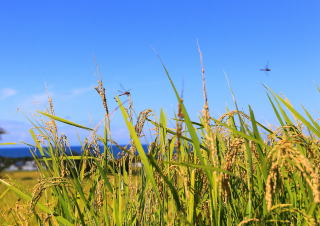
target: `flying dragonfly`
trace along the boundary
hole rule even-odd
[[[129,90],[125,89],[120,83],[120,86],[122,90],[118,90],[119,93],[121,93],[117,96],[125,96],[123,95],[127,96],[130,96],[131,95],[131,91],[130,93],[131,89]]]
[[[0,127],[0,138],[1,140],[1,135],[6,133],[6,131],[4,129]]]
[[[263,71],[267,73],[271,71],[271,69],[269,67],[269,61],[265,66],[264,68],[260,69],[260,71]]]
[[[119,92],[122,93],[118,95],[120,96],[124,96],[123,95],[129,96],[131,93],[128,91],[124,91],[126,92]],[[120,90],[119,89],[119,91],[120,91]]]

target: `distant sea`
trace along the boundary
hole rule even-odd
[[[28,147],[1,147],[0,150],[0,157],[15,158],[21,158],[28,157],[32,157],[32,155],[30,151],[31,149]],[[115,157],[119,156],[118,155],[121,151],[118,147],[113,145],[111,148],[112,148],[112,151]],[[71,146],[71,149],[73,153],[77,153],[80,154],[81,152],[81,146]],[[147,151],[147,145],[143,145],[144,150]],[[103,153],[103,148],[101,145],[100,149]],[[124,147],[126,145],[120,145]]]

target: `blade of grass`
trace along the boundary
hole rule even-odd
[[[39,111],[36,111],[39,113],[50,118],[61,122],[67,124],[80,128],[88,130],[91,130],[92,132],[93,129],[86,127],[76,123],[70,121],[56,116],[43,112]]]
[[[144,166],[147,177],[151,183],[159,201],[161,204],[160,192],[159,194],[158,188],[156,184],[155,179],[152,168],[149,162],[144,150],[138,137],[135,131],[135,129],[131,123],[128,119],[129,118],[128,114],[124,108],[120,99],[118,98],[120,97],[116,97],[116,100],[118,103],[124,119],[128,129],[131,137],[137,149],[139,155]]]
[[[39,203],[37,203],[36,206],[41,210],[48,214],[52,215],[53,217],[57,219],[57,221],[64,225],[67,225],[72,226],[73,224],[66,219],[61,216],[55,216],[55,214],[47,207],[46,206]],[[0,178],[0,182],[11,190],[13,191],[19,196],[27,201],[31,201],[32,199],[32,197],[31,196],[26,194],[19,189],[8,183],[5,180],[1,179]]]

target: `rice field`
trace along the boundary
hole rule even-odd
[[[218,118],[213,118],[210,114],[203,71],[203,84],[204,102],[202,113],[197,122],[191,120],[182,98],[180,97],[166,68],[164,69],[177,100],[177,111],[173,120],[175,128],[169,128],[169,119],[162,110],[157,118],[151,116],[151,110],[147,109],[139,114],[136,120],[132,116],[133,107],[130,103],[125,105],[119,96],[115,97],[131,138],[131,146],[123,148],[123,154],[119,160],[112,156],[111,145],[117,145],[112,136],[107,98],[103,84],[100,80],[96,89],[105,111],[103,135],[99,135],[95,129],[66,120],[55,115],[51,98],[49,98],[49,107],[47,112],[37,112],[42,117],[37,120],[31,120],[32,126],[30,133],[34,140],[34,145],[30,145],[31,150],[38,149],[43,157],[34,157],[38,164],[40,180],[29,189],[23,189],[8,179],[0,179],[2,201],[7,197],[9,190],[27,204],[19,206],[19,211],[13,211],[12,224],[23,225],[34,223],[48,225],[320,225],[319,149],[320,125],[305,108],[303,112],[298,112],[290,103],[267,87],[269,103],[272,107],[279,124],[278,129],[272,129],[257,121],[253,110],[249,107],[247,112],[240,112],[235,101],[234,110],[225,113]],[[56,121],[91,131],[91,135],[83,142],[83,152],[81,156],[66,156],[69,147],[67,137],[58,133]],[[140,139],[143,135],[142,131],[146,124],[150,124],[155,134],[147,152],[143,149]],[[130,93],[125,96],[131,99]]]
[[[0,208],[0,219],[1,225],[12,225],[16,221],[15,218],[20,218],[19,213],[24,215],[27,213],[22,213],[20,206],[21,207],[26,210],[29,203],[17,196],[15,192],[11,191],[8,187],[1,184],[0,187],[0,195],[1,193],[0,200],[1,205]],[[0,172],[0,178],[6,181],[25,192],[31,193],[34,187],[38,182],[40,174],[34,171],[18,171],[14,172]]]

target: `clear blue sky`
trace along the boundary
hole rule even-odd
[[[162,106],[170,117],[176,109],[176,102],[171,89],[152,47],[159,52],[179,89],[184,88],[184,96],[188,109],[196,119],[202,105],[201,77],[199,59],[195,43],[198,38],[204,56],[210,105],[213,115],[218,116],[225,111],[226,107],[233,108],[231,99],[224,76],[224,71],[229,75],[234,91],[242,109],[246,110],[248,104],[252,105],[259,119],[264,122],[275,122],[261,82],[267,84],[277,92],[285,95],[296,105],[304,104],[313,114],[318,114],[319,104],[319,94],[314,87],[319,84],[320,66],[320,1],[314,0],[301,1],[295,0],[242,0],[206,1],[30,1],[1,1],[0,6],[0,123],[10,134],[3,136],[2,142],[29,140],[26,128],[30,127],[19,110],[31,115],[36,109],[45,109],[46,93],[53,95],[57,115],[90,126],[98,122],[103,116],[100,100],[92,87],[100,77],[95,74],[95,60],[100,66],[102,77],[106,86],[110,108],[114,108],[113,96],[117,94],[120,84],[132,90],[136,111],[151,108],[158,112]],[[114,116],[114,134],[120,143],[125,143],[127,139],[120,116]],[[268,76],[258,70],[270,61],[271,72]],[[72,134],[74,130],[68,127],[63,127],[65,132]]]

